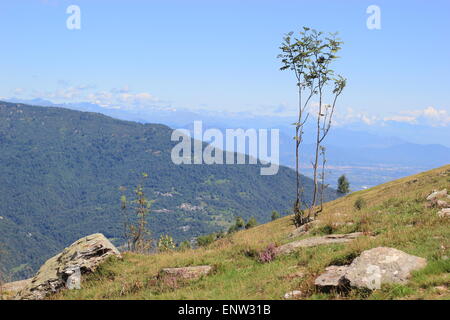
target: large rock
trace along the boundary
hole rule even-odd
[[[438,212],[438,216],[442,218],[446,217],[450,217],[450,208],[445,208],[443,209]]]
[[[275,251],[276,255],[288,254],[294,251],[298,248],[305,247],[311,247],[321,245],[337,243],[344,243],[349,242],[364,234],[361,232],[355,232],[357,233],[343,234],[335,234],[318,237],[313,237],[291,242],[276,248]]]
[[[345,277],[350,283],[352,287],[375,289],[380,289],[381,285],[385,283],[406,283],[412,271],[420,269],[426,266],[426,259],[408,254],[402,251],[393,248],[379,247],[362,252],[360,256],[354,259],[346,271]]]
[[[43,265],[35,276],[31,280],[29,284],[16,295],[16,299],[31,299],[38,300],[43,299],[50,294],[55,293],[66,287],[70,289],[80,289],[81,275],[94,272],[99,265],[111,256],[121,257],[120,253],[104,235],[100,234],[93,234],[77,241],[57,255],[51,258]]]
[[[178,279],[184,279],[188,280],[197,279],[205,275],[207,275],[212,271],[212,267],[207,265],[203,266],[196,266],[176,268],[165,268],[161,270],[160,275],[162,277],[168,277],[166,276],[172,277]]]
[[[439,208],[448,208],[450,207],[449,203],[448,203],[445,201],[441,200],[437,200],[436,203],[436,207]]]
[[[294,290],[289,292],[288,292],[284,295],[284,299],[296,299],[301,297],[302,296],[302,292],[298,290]]]

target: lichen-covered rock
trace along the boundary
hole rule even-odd
[[[438,216],[442,218],[449,217],[450,217],[450,208],[445,208],[443,209],[438,212]]]
[[[55,293],[66,287],[72,289],[80,288],[81,276],[83,274],[90,273],[95,271],[97,267],[109,257],[114,256],[121,257],[120,253],[114,245],[102,234],[93,234],[77,241],[57,255],[51,258],[43,265],[35,276],[31,280],[28,285],[24,288],[16,295],[16,299],[29,299],[38,300],[43,299],[50,294]]]
[[[447,197],[447,189],[445,189],[438,191],[434,191],[429,195],[427,196],[426,200],[428,201],[432,201],[432,200],[444,197]]]
[[[288,254],[294,251],[298,248],[305,247],[311,247],[315,246],[322,245],[337,243],[344,243],[349,242],[364,234],[361,232],[354,232],[356,233],[344,234],[333,234],[324,236],[308,238],[292,242],[286,244],[276,248],[275,251],[276,255],[281,255]]]
[[[406,283],[412,271],[420,269],[426,266],[426,259],[408,254],[402,251],[392,248],[382,247],[378,247],[362,252],[359,257],[355,258],[346,271],[345,277],[349,282],[352,287],[375,289],[380,289],[381,285],[385,283]]]
[[[288,292],[284,295],[284,299],[293,299],[300,298],[302,296],[302,292],[298,290],[294,290],[289,292]]]
[[[212,271],[212,267],[207,265],[203,266],[196,266],[176,268],[165,268],[161,270],[160,275],[162,277],[168,276],[173,277],[179,279],[184,279],[188,280],[197,279],[205,275],[207,275]]]
[[[450,207],[449,203],[448,203],[445,201],[441,200],[437,200],[436,203],[436,207],[439,208],[448,208]]]
[[[316,224],[319,222],[317,220],[313,220],[293,230],[288,236],[290,238],[294,238],[305,234]]]
[[[326,268],[325,272],[321,274],[318,278],[315,279],[315,285],[320,289],[327,290],[333,288],[341,288],[348,286],[348,282],[345,276],[349,266],[334,266],[334,265]]]

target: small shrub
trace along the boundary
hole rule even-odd
[[[238,231],[243,228],[244,228],[245,224],[245,222],[243,218],[239,216],[237,218],[236,216],[235,224],[229,227],[228,232],[230,234]]]
[[[272,261],[275,259],[276,255],[275,249],[276,247],[274,243],[272,243],[268,245],[266,249],[261,252],[260,251],[259,258],[260,262],[265,263],[267,263]]]
[[[212,234],[201,236],[200,235],[197,239],[197,245],[201,247],[203,247],[207,246],[215,241],[216,239],[217,238],[215,233],[212,233]]]
[[[252,258],[257,258],[259,257],[259,253],[256,249],[250,248],[243,250],[243,254],[247,257]]]
[[[231,225],[233,226],[229,226],[231,227],[229,228],[227,233],[231,234],[237,232],[238,230],[236,226],[237,225]]]
[[[184,241],[179,244],[178,249],[181,251],[185,251],[189,249],[191,249],[191,243],[188,241]]]
[[[314,230],[313,234],[324,234],[326,235],[333,234],[334,230],[333,226],[330,224],[326,224]]]
[[[243,228],[245,224],[245,222],[243,218],[239,216],[237,217],[236,218],[235,226],[237,230]]]
[[[294,211],[294,216],[293,214],[292,222],[296,228],[297,228],[311,221],[311,219],[307,217],[307,216],[304,210],[297,210],[299,211]]]
[[[354,205],[355,209],[360,210],[364,208],[365,206],[366,208],[366,202],[362,197],[358,197],[355,202]]]
[[[273,210],[271,214],[271,220],[273,221],[279,219],[281,217],[279,213],[277,211]]]
[[[161,236],[158,241],[158,250],[161,252],[166,252],[175,249],[175,245],[174,241],[172,237],[168,235],[161,235]]]
[[[354,252],[348,252],[340,254],[334,257],[333,258],[330,262],[329,265],[336,265],[341,266],[350,264],[355,258],[359,256],[360,252],[356,251],[352,251]]]

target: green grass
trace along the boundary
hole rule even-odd
[[[289,216],[223,238],[204,248],[153,255],[139,255],[126,252],[122,260],[113,259],[102,265],[98,272],[89,276],[83,284],[83,289],[78,291],[65,291],[51,298],[56,299],[282,299],[285,293],[292,290],[303,291],[302,299],[449,299],[450,269],[450,219],[437,217],[438,209],[426,207],[425,197],[434,189],[450,188],[450,165],[355,193],[326,204],[319,222],[309,234],[300,238],[309,237],[313,234],[346,233],[358,231],[365,231],[367,235],[346,244],[337,244],[301,249],[287,256],[279,257],[268,263],[258,262],[257,254],[271,243],[279,245],[292,241],[287,235],[294,229]],[[354,290],[346,295],[335,293],[320,293],[313,285],[315,279],[327,266],[348,264],[363,251],[378,246],[392,247],[428,259],[428,264],[424,269],[414,272],[407,284],[386,285],[373,292]],[[162,268],[200,265],[208,264],[214,267],[213,274],[191,282],[172,284],[158,282],[155,277]],[[355,199],[363,198],[366,205],[359,210],[354,207]],[[302,271],[303,277],[293,276]]]

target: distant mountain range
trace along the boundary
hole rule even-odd
[[[327,181],[331,186],[335,186],[337,178],[342,174],[346,174],[350,180],[352,190],[358,190],[430,169],[450,163],[450,128],[425,126],[387,121],[380,125],[366,125],[362,123],[353,123],[344,127],[340,126],[333,127],[326,141],[328,164],[330,169],[327,174]],[[86,102],[59,105],[67,108],[84,111],[99,112],[120,119],[148,123],[161,123],[173,128],[183,128],[192,129],[193,121],[202,119],[204,128],[218,128],[223,130],[227,128],[280,128],[280,163],[287,166],[293,167],[295,163],[293,138],[294,134],[293,119],[286,117],[268,117],[216,112],[196,112],[180,109],[150,107],[144,110],[113,109]],[[305,144],[302,154],[305,174],[311,176],[312,174],[309,164],[313,154],[312,147],[314,130],[310,121],[305,130]],[[28,100],[12,99],[17,102],[49,106],[57,106],[53,102],[41,99]]]
[[[15,103],[0,102],[0,242],[10,252],[6,260],[2,255],[0,266],[12,272],[16,278],[26,277],[52,255],[82,236],[98,232],[103,233],[119,246],[122,242],[119,187],[126,186],[128,195],[139,182],[142,171],[150,174],[144,185],[148,198],[156,201],[153,205],[149,220],[149,225],[155,239],[162,234],[170,234],[176,241],[187,240],[200,235],[227,229],[238,215],[247,220],[253,215],[260,223],[270,220],[271,210],[277,210],[283,214],[291,208],[295,191],[295,172],[288,167],[280,167],[277,175],[269,176],[260,176],[261,164],[251,165],[174,165],[171,160],[171,151],[176,142],[171,141],[172,128],[159,124],[145,124],[114,119],[98,113],[84,112],[54,107],[41,107]],[[307,201],[311,193],[312,180],[303,178]],[[326,189],[326,200],[338,197],[334,190]]]

